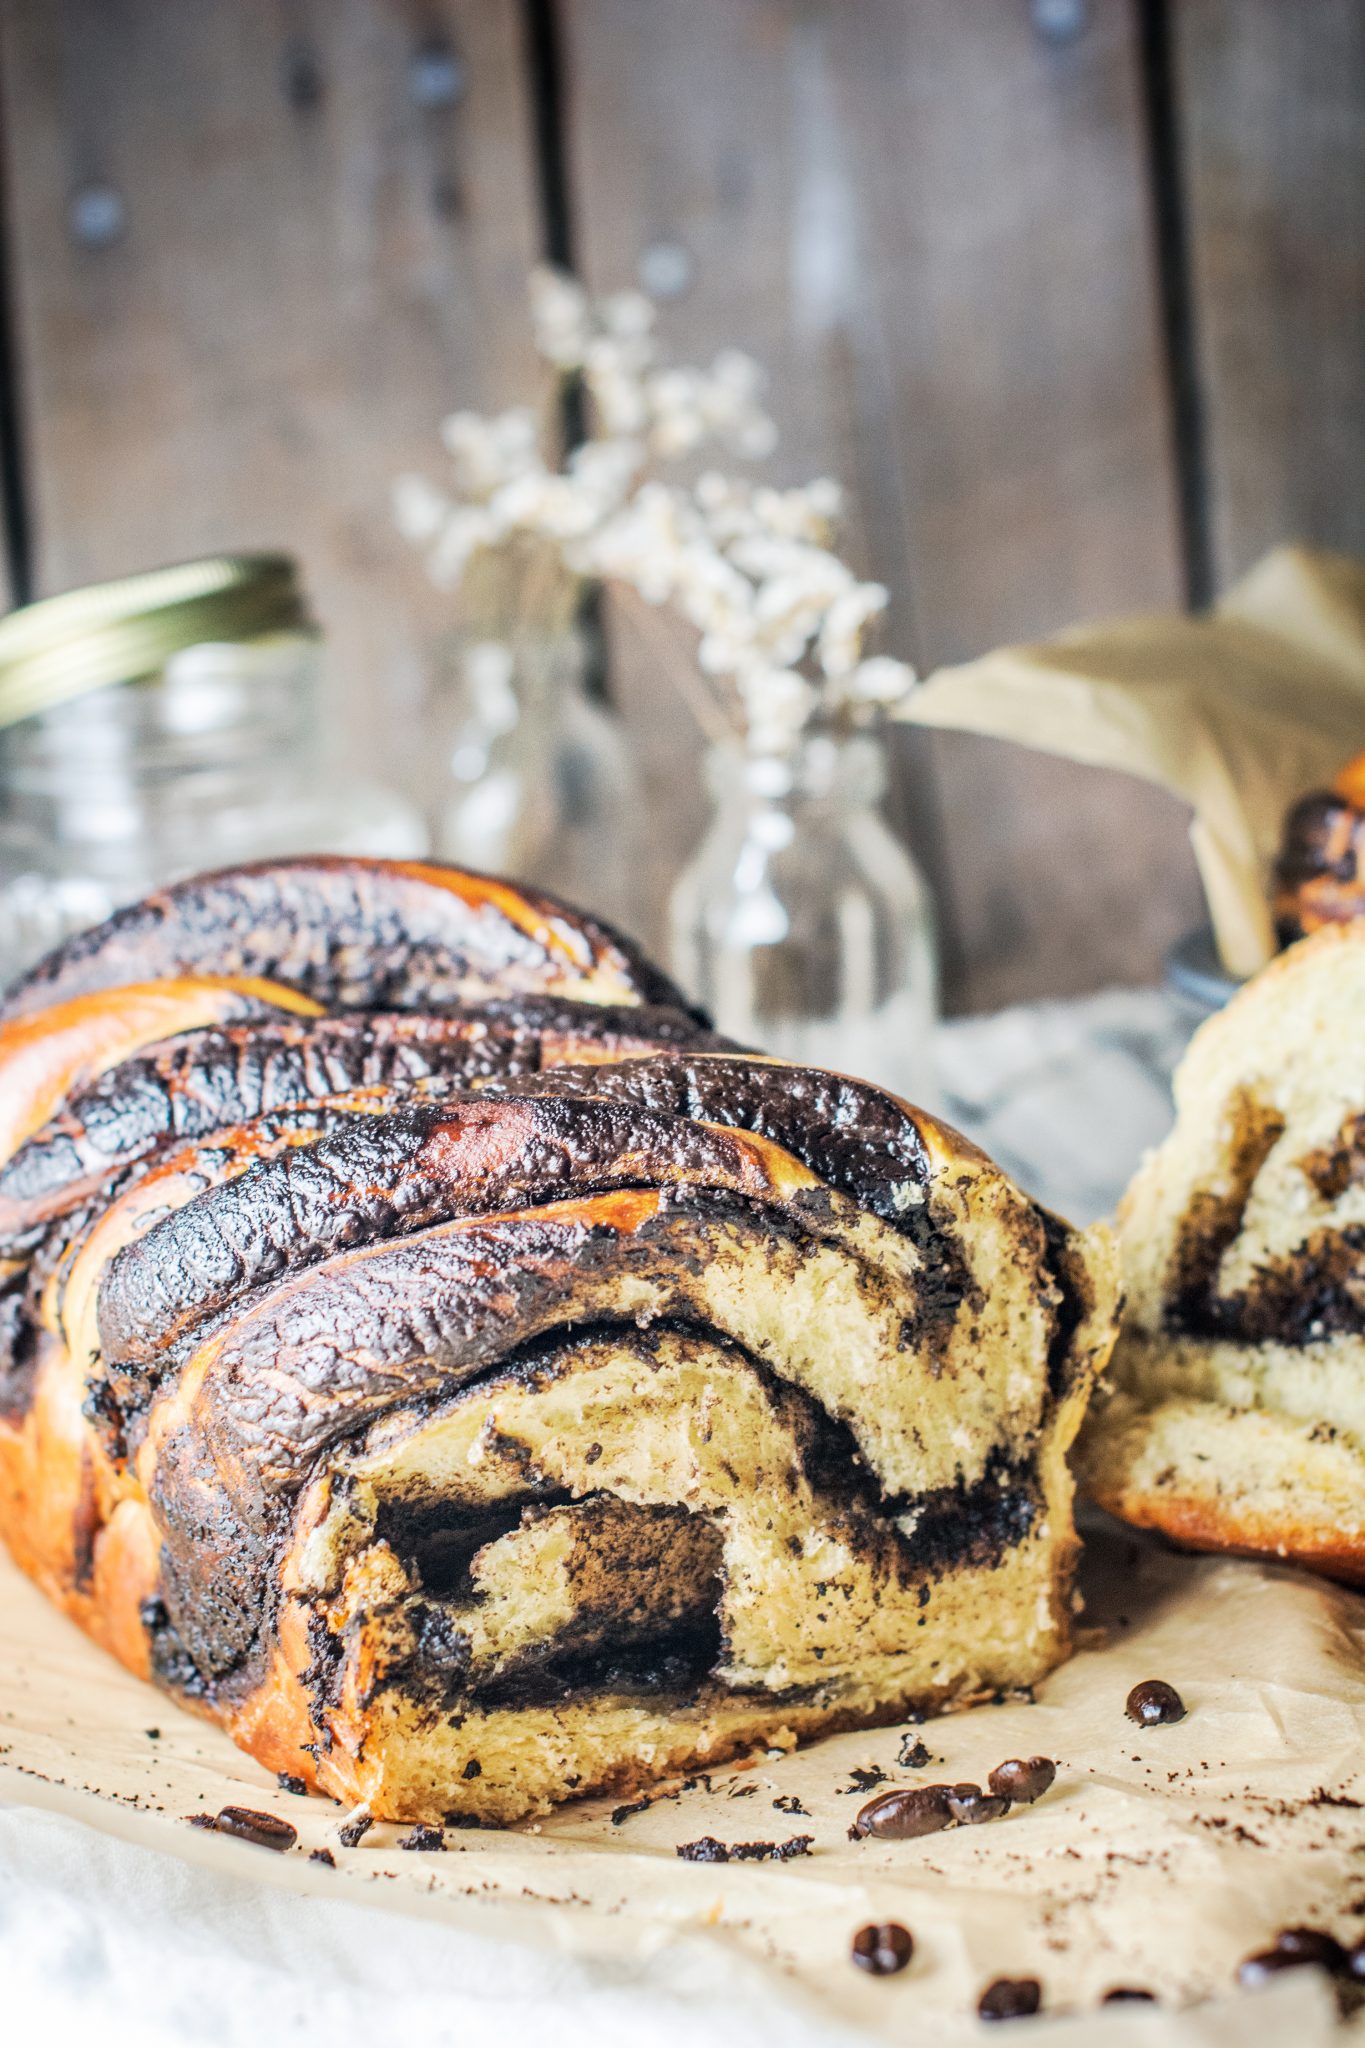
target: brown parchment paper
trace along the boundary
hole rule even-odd
[[[1029,1701],[984,1706],[918,1728],[933,1761],[917,1771],[897,1763],[906,1730],[836,1738],[789,1757],[767,1756],[614,1818],[610,1803],[580,1804],[518,1831],[447,1831],[447,1854],[402,1853],[396,1826],[376,1825],[355,1850],[337,1842],[341,1812],[327,1800],[292,1797],[218,1733],[112,1665],[0,1558],[0,1799],[72,1811],[91,1825],[196,1862],[316,1895],[349,1897],[587,1956],[646,1958],[666,1943],[705,1942],[747,1977],[764,1974],[775,1996],[880,2040],[980,2039],[974,2002],[996,1974],[1038,1975],[1049,2012],[1088,2015],[1057,2038],[1118,2043],[1323,2042],[1336,2033],[1334,2000],[1314,1972],[1296,1972],[1263,1994],[1233,1993],[1236,1963],[1286,1924],[1315,1922],[1349,1938],[1365,1930],[1365,1599],[1280,1567],[1181,1557],[1105,1522],[1089,1542],[1084,1572],[1089,1644]],[[864,1796],[854,1772],[885,1771],[887,1783],[982,1780],[1002,1758],[1041,1752],[1058,1760],[1058,1783],[1045,1799],[998,1822],[903,1843],[849,1843],[846,1829]],[[299,1830],[299,1847],[281,1856],[192,1828],[185,1817],[232,1802],[282,1813]],[[867,1979],[849,1963],[849,1938],[862,1923],[892,1918],[909,1926],[918,1944],[912,1968],[892,1979]],[[780,1865],[680,1863],[675,1845],[708,1833],[727,1843],[784,1839],[798,1832],[815,1838],[810,1856]],[[1123,1714],[1128,1689],[1147,1676],[1176,1683],[1190,1711],[1181,1725],[1140,1731]],[[1121,1983],[1157,1990],[1162,2009],[1097,2008],[1103,1991]],[[333,1849],[336,1871],[306,1860],[321,1845]],[[1030,2024],[1028,2040],[1047,2042],[1053,2029]]]
[[[1192,806],[1191,835],[1223,964],[1238,976],[1256,972],[1275,950],[1266,886],[1287,810],[1298,796],[1329,783],[1348,759],[1365,747],[1365,564],[1299,547],[1281,547],[1268,555],[1204,617],[1150,616],[1075,628],[1036,644],[1010,647],[934,674],[909,699],[902,715],[911,722],[990,735],[1160,783]]]

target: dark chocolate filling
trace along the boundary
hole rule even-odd
[[[1300,1346],[1336,1335],[1365,1334],[1365,1225],[1317,1229],[1292,1254],[1265,1261],[1246,1288],[1224,1293],[1217,1284],[1221,1261],[1241,1232],[1255,1180],[1285,1129],[1283,1116],[1245,1096],[1235,1113],[1236,1135],[1223,1189],[1197,1193],[1183,1222],[1170,1279],[1165,1321],[1172,1333],[1213,1341]],[[1306,1177],[1326,1199],[1336,1199],[1358,1177],[1361,1139],[1358,1119],[1346,1124],[1337,1145],[1306,1156],[1300,1164]]]
[[[921,1583],[926,1625],[932,1626],[932,1583],[957,1569],[990,1567],[1031,1534],[1042,1511],[1037,1479],[1026,1458],[994,1454],[980,1480],[909,1499],[885,1496],[859,1457],[849,1432],[812,1399],[729,1339],[676,1319],[640,1332],[627,1322],[551,1331],[488,1367],[458,1391],[461,1403],[509,1377],[529,1384],[563,1369],[582,1345],[619,1334],[646,1353],[668,1336],[696,1336],[741,1357],[785,1416],[807,1482],[839,1507],[840,1538],[855,1549],[873,1549],[904,1586]],[[277,1610],[280,1560],[292,1533],[286,1505],[275,1502],[265,1525],[244,1526],[214,1491],[214,1467],[181,1436],[166,1445],[157,1489],[173,1542],[163,1554],[162,1636],[195,1666],[198,1690],[235,1697],[255,1684]],[[376,1530],[415,1574],[432,1604],[417,1600],[418,1651],[402,1673],[401,1688],[425,1706],[491,1705],[488,1686],[467,1687],[468,1649],[439,1599],[467,1597],[469,1565],[476,1549],[519,1526],[524,1513],[568,1502],[570,1496],[537,1484],[528,1453],[526,1490],[494,1507],[471,1512],[419,1494],[384,1504]],[[647,1667],[663,1674],[713,1640],[710,1621],[703,1631],[694,1618],[679,1628],[582,1651],[574,1627],[532,1648],[499,1680],[518,1704],[549,1705],[574,1693],[659,1689],[668,1683],[663,1675],[645,1683]],[[320,1704],[333,1696],[344,1648],[321,1624],[314,1632],[313,1684]],[[712,1671],[722,1651],[717,1620],[709,1662],[688,1672],[686,1691]],[[414,1417],[435,1412],[451,1398],[448,1393],[414,1405]],[[908,1537],[893,1519],[913,1506],[920,1512]],[[206,1547],[210,1583],[192,1561],[201,1544]],[[655,1506],[638,1510],[645,1517],[682,1512]],[[188,1453],[198,1470],[177,1471],[178,1457]]]

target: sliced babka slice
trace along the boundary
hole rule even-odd
[[[1196,1547],[1283,1556],[1352,1580],[1365,1580],[1365,1035],[1365,923],[1328,927],[1282,955],[1199,1030],[1176,1077],[1176,1127],[1138,1172],[1120,1208],[1126,1310],[1109,1386],[1096,1404],[1083,1444],[1084,1474],[1094,1497],[1117,1514]]]

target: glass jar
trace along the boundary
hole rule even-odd
[[[470,636],[450,643],[440,718],[444,782],[436,803],[434,841],[440,857],[546,889],[586,907],[630,932],[639,932],[643,912],[640,790],[622,726],[613,713],[586,693],[586,641],[571,629],[545,638],[524,635],[508,641]]]
[[[264,857],[321,851],[411,857],[425,851],[426,833],[418,810],[395,794],[341,769],[334,759],[323,699],[320,643],[304,612],[292,565],[278,557],[234,557],[187,565],[43,601],[0,620],[0,979],[9,979],[65,936],[160,885],[196,871]]]
[[[809,735],[790,758],[750,754],[734,744],[712,750],[707,778],[716,804],[714,819],[697,852],[674,886],[670,902],[671,968],[686,990],[710,1011],[721,1031],[780,1057],[868,1078],[921,1105],[935,1099],[933,1041],[937,1010],[937,972],[930,897],[924,878],[879,814],[886,781],[885,750],[874,736]]]

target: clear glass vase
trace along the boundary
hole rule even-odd
[[[544,639],[462,639],[450,648],[445,704],[437,715],[442,738],[443,783],[435,804],[434,836],[438,855],[458,863],[511,877],[590,908],[630,932],[639,932],[642,916],[641,795],[623,730],[613,713],[586,693],[586,646],[580,633],[569,631]]]
[[[879,810],[886,779],[885,749],[874,736],[808,736],[791,758],[748,754],[736,745],[714,749],[707,765],[716,813],[699,849],[674,886],[670,901],[671,965],[680,983],[710,1011],[721,1030],[764,1051],[871,1079],[922,1105],[935,1098],[933,1043],[937,1009],[937,975],[930,892],[914,862],[890,832]]]

